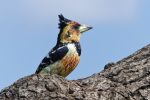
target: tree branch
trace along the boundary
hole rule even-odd
[[[71,100],[149,100],[150,98],[150,45],[148,45],[131,55],[126,58],[115,63],[110,63],[105,66],[104,70],[99,73],[93,75],[89,77],[82,79],[70,81],[63,78],[59,76],[55,75],[50,76],[50,75],[44,77],[37,75],[31,75],[20,79],[16,82],[10,86],[4,89],[0,92],[0,100],[34,100],[32,99],[39,100]]]

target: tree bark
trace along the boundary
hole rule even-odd
[[[0,100],[150,100],[150,45],[148,45],[129,56],[115,63],[110,63],[105,66],[103,71],[86,78],[77,80],[67,80],[59,76],[55,75],[50,76],[50,75],[44,77],[37,75],[31,75],[20,79],[10,86],[4,89],[0,92]]]

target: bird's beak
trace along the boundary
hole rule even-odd
[[[86,32],[87,31],[93,28],[91,26],[81,25],[79,28],[80,33]]]

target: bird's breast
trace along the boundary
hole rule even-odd
[[[63,64],[62,68],[63,67],[61,72],[62,76],[66,76],[72,72],[78,64],[80,60],[80,56],[79,56],[75,46],[74,44],[69,44],[68,47],[69,50],[65,57],[63,58],[61,63]]]
[[[66,71],[69,70],[67,71],[72,71],[78,64],[80,60],[80,57],[76,54],[69,54],[65,56],[62,61],[63,61],[63,65]]]

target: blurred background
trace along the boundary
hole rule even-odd
[[[0,69],[0,90],[10,85],[14,82],[20,78],[33,74],[37,68],[39,64],[43,58],[50,50],[56,43],[57,36],[59,31],[58,28],[58,14],[63,14],[66,18],[74,20],[81,23],[93,26],[93,29],[83,34],[81,38],[82,54],[80,63],[76,69],[66,78],[72,80],[83,78],[87,77],[95,73],[102,71],[105,64],[111,62],[115,62],[133,53],[137,50],[146,45],[150,43],[150,0],[42,0],[1,0],[0,3]]]

